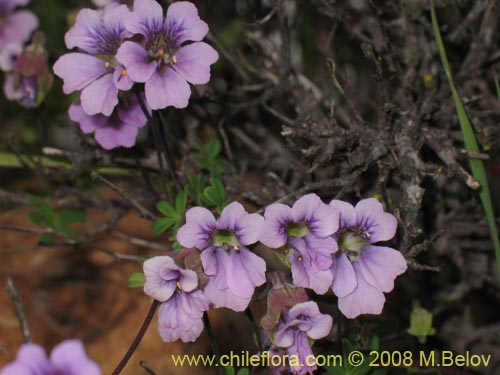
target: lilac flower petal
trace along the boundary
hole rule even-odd
[[[388,247],[374,246],[365,246],[359,258],[359,267],[366,281],[370,284],[383,292],[390,292],[394,287],[394,281],[397,276],[403,274],[407,269],[407,263],[402,254],[398,251]]]
[[[216,276],[225,275],[223,264],[224,266],[226,259],[221,258],[228,256],[224,249],[215,246],[211,246],[202,251],[200,255],[204,271],[207,276]],[[219,287],[224,288],[228,287],[225,280],[224,283]]]
[[[158,256],[144,261],[143,268],[146,278],[146,282],[144,285],[144,293],[158,301],[163,302],[171,298],[176,290],[176,284],[175,280],[165,280],[162,276],[164,269],[178,269],[173,259],[168,256]]]
[[[165,342],[172,342],[180,339],[184,342],[191,342],[196,340],[203,330],[203,324],[201,320],[203,313],[207,310],[209,306],[207,298],[199,291],[195,291],[191,293],[176,293],[174,297],[160,306],[158,314],[159,330],[160,335]]]
[[[253,294],[256,286],[259,286],[265,283],[266,279],[265,277],[266,265],[265,261],[244,247],[237,251],[231,251],[229,257],[229,261],[226,265],[226,273],[227,281],[230,291],[235,295],[242,298],[250,298]]]
[[[313,322],[311,329],[310,328],[307,332],[308,337],[312,339],[317,340],[325,337],[329,335],[333,325],[333,319],[330,315],[324,314],[319,314],[312,318]]]
[[[55,373],[67,374],[101,375],[101,371],[95,362],[88,358],[82,343],[78,340],[66,340],[56,346],[51,352],[50,359],[55,369]]]
[[[162,28],[163,22],[163,11],[161,6],[156,0],[135,0],[134,2],[133,11],[124,16],[124,24],[126,29],[133,34],[140,34],[146,37],[146,41],[149,42],[149,36],[159,32]]]
[[[184,79],[193,84],[206,84],[210,79],[210,66],[218,60],[218,53],[209,45],[202,42],[194,43],[180,48],[176,53],[177,62],[174,66],[175,69]]]
[[[101,113],[106,116],[110,116],[118,102],[118,90],[114,84],[112,74],[106,74],[93,82],[82,91],[80,98],[83,110],[90,115]]]
[[[15,9],[17,7],[23,6],[27,5],[30,1],[31,0],[2,0],[1,3],[3,9],[8,13]]]
[[[114,35],[119,36],[121,41],[122,39],[132,36],[129,32],[125,30],[124,22],[124,17],[130,13],[130,11],[126,5],[111,4],[106,6],[102,15],[103,24],[105,25],[107,30],[112,30]]]
[[[227,270],[231,264],[229,256],[225,250],[219,247],[211,247],[201,252],[201,259],[205,274],[210,277],[203,291],[215,308],[224,307],[237,311],[243,311],[247,308],[252,296],[243,298],[233,293],[229,288],[227,276]]]
[[[79,11],[79,12],[76,18],[74,26],[65,34],[65,43],[68,49],[71,49],[77,47],[86,52],[91,54],[95,54],[98,52],[95,34],[101,27],[101,12],[87,8]]]
[[[152,110],[161,109],[169,106],[173,106],[177,108],[183,108],[187,107],[191,93],[191,89],[185,79],[172,69],[167,67],[162,71],[158,71],[145,83],[145,89],[146,99]],[[133,79],[132,74],[131,77]]]
[[[380,241],[386,241],[393,238],[397,229],[397,220],[392,214],[385,212],[381,203],[374,198],[369,198],[360,201],[355,207],[357,218],[357,225],[365,231],[369,232],[369,242],[374,243]]]
[[[171,30],[176,30],[177,38],[177,46],[181,45],[184,41],[201,41],[206,35],[209,29],[207,24],[199,18],[197,9],[194,4],[186,1],[178,1],[169,6],[165,22],[165,28]]]
[[[322,238],[314,235],[307,235],[303,238],[311,256],[314,260],[322,263],[319,269],[325,269],[331,266],[332,261],[330,255],[338,251],[338,245],[336,241],[331,237],[326,237]]]
[[[127,69],[127,74],[132,81],[142,83],[146,82],[150,79],[157,68],[157,63],[155,60],[148,62],[149,54],[140,44],[130,41],[126,41],[121,45],[116,54],[116,59]],[[159,4],[154,1],[155,2],[159,7]]]
[[[283,328],[279,329],[278,330],[275,336],[274,341],[274,345],[278,347],[284,348],[288,348],[289,347],[293,344],[295,336],[295,331],[287,326],[289,325],[285,325]]]
[[[125,126],[126,125],[138,128],[145,126],[147,122],[147,118],[142,109],[137,99],[134,96],[128,97],[129,105],[128,107],[118,107],[118,116]],[[148,111],[151,116],[151,111],[148,107],[149,111]]]
[[[235,295],[231,293],[230,289],[219,289],[210,277],[204,289],[204,292],[207,297],[214,308],[219,308],[224,307],[232,310],[238,312],[244,311],[248,306],[251,300],[251,297],[247,298],[242,298]]]
[[[63,89],[64,93],[68,94],[78,90],[81,90],[98,78],[107,72],[104,61],[96,57],[81,53],[70,53],[62,56],[57,60],[53,67],[54,73],[64,81]]]
[[[340,298],[344,297],[353,292],[357,285],[357,278],[352,265],[350,261],[344,252],[341,252],[333,257],[333,262],[332,269],[333,277],[332,290],[336,296]]]
[[[113,82],[117,89],[124,91],[127,91],[131,89],[134,83],[130,78],[126,70],[121,65],[117,67],[116,67],[113,73]]]
[[[217,221],[217,229],[223,229],[233,231],[237,229],[240,221],[247,213],[243,206],[238,202],[233,202],[226,206],[221,213],[220,217]]]
[[[119,127],[113,126],[108,126],[103,128],[95,130],[95,138],[98,143],[106,150],[110,150],[117,147],[125,147],[129,148],[134,146],[135,142],[138,132],[138,128],[130,126],[123,126]]]
[[[291,267],[292,276],[294,285],[314,290],[319,295],[325,294],[329,289],[333,280],[333,276],[331,270],[328,269],[324,270],[319,270],[315,267],[309,267],[302,261],[297,260],[297,256],[292,256],[291,259],[292,266]]]
[[[79,123],[81,129],[85,134],[91,133],[105,126],[108,122],[108,118],[102,115],[90,116],[84,112],[80,102],[78,101],[70,105],[68,112],[69,118],[73,121]]]
[[[329,206],[336,208],[339,212],[339,229],[352,228],[356,226],[357,222],[356,210],[354,208],[350,203],[340,200],[335,200],[335,199],[330,202]]]
[[[383,292],[369,284],[364,278],[358,264],[354,262],[353,266],[357,277],[357,286],[352,293],[344,297],[339,298],[338,302],[338,306],[340,310],[347,318],[352,319],[362,314],[373,314],[377,315],[382,312],[385,301],[385,297]]]
[[[194,271],[186,269],[179,269],[180,275],[179,281],[181,288],[182,291],[188,293],[194,291],[198,286],[198,277],[196,273]]]
[[[177,233],[177,240],[184,248],[197,248],[201,250],[205,249],[210,245],[212,233],[216,226],[216,221],[212,213],[204,207],[193,207],[186,212],[186,224],[180,227]]]
[[[292,208],[294,221],[297,222],[306,222],[311,233],[316,235],[319,237],[324,237],[332,235],[337,231],[339,222],[339,215],[336,209],[325,204],[321,200],[316,194],[307,194],[296,201]]]
[[[0,375],[36,375],[31,368],[29,368],[27,364],[22,363],[18,362],[12,362],[1,368],[0,369]]]
[[[310,360],[315,358],[308,338],[306,334],[302,332],[295,332],[294,344],[287,348],[287,353],[290,357],[293,356],[298,356],[298,360],[299,364],[290,363],[290,370],[293,374],[300,375],[312,374],[317,369],[316,365],[311,366],[307,365],[312,361]]]
[[[54,371],[53,367],[48,358],[44,350],[41,346],[31,343],[27,343],[22,345],[17,354],[16,362],[24,364],[24,365],[31,370],[30,374],[39,372],[46,373],[50,373]]]
[[[30,37],[31,33],[38,27],[39,23],[37,17],[31,12],[26,10],[22,10],[8,15],[3,21],[2,32],[1,38],[8,43],[23,43],[27,41]]]
[[[287,235],[285,226],[287,222],[292,222],[293,218],[292,209],[284,204],[273,204],[265,208],[264,219],[264,224],[262,225],[261,232],[259,236],[259,241],[263,243],[266,246],[272,248],[278,248],[285,245],[287,241]]]
[[[0,69],[6,72],[10,71],[14,69],[16,60],[23,50],[23,45],[16,43],[11,43],[6,45],[3,49],[0,50]]]
[[[262,216],[258,214],[248,214],[241,218],[236,231],[235,234],[237,238],[241,245],[246,246],[256,243],[259,239],[259,234],[264,223],[264,220]]]

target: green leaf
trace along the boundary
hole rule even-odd
[[[165,201],[161,201],[157,203],[156,207],[159,212],[163,215],[167,217],[171,217],[174,218],[178,216],[176,211],[174,207],[169,203]]]
[[[173,226],[176,222],[175,220],[169,217],[165,217],[158,220],[154,222],[152,229],[153,234],[158,235],[163,233]]]
[[[235,371],[233,367],[231,366],[228,366],[224,367],[224,374],[227,375],[234,375]]]
[[[177,194],[177,196],[175,202],[175,209],[177,213],[179,216],[183,216],[186,210],[187,202],[187,196],[186,192],[182,191]]]
[[[203,204],[202,200],[203,194],[205,187],[205,183],[202,175],[197,175],[189,171],[188,173],[189,184],[185,186],[185,191],[190,198],[199,205]]]
[[[339,366],[324,366],[325,369],[330,373],[336,375],[346,375],[346,372],[344,368]]]
[[[40,212],[35,211],[30,213],[29,213],[28,217],[30,221],[34,224],[39,226],[46,225],[45,218]]]
[[[215,159],[219,153],[221,149],[221,142],[216,138],[212,138],[208,143],[207,148],[206,148],[208,156],[212,159]]]
[[[375,334],[374,334],[370,336],[369,341],[369,347],[371,351],[378,351],[379,347],[379,337]]]
[[[440,55],[452,94],[458,117],[466,149],[473,152],[480,152],[473,129],[466,112],[459,94],[455,86],[439,27],[433,2],[431,2],[431,15],[433,28]],[[500,242],[496,225],[486,173],[483,161],[478,159],[469,159],[470,164],[474,178],[480,183],[481,187],[479,194],[485,213],[488,223],[495,251],[498,274],[500,275]]]
[[[418,301],[415,301],[413,305],[412,311],[410,315],[410,326],[407,332],[412,335],[417,337],[422,344],[425,344],[427,337],[435,334],[436,332],[435,328],[432,327],[433,317],[432,313],[421,307]]]
[[[497,77],[495,73],[494,76],[495,87],[496,91],[498,100],[500,101],[500,85]]]
[[[138,273],[134,273],[131,275],[130,276],[128,282],[128,287],[130,288],[134,288],[141,287],[145,284],[146,280],[145,276],[143,273],[139,272]]]
[[[51,233],[46,233],[41,236],[40,241],[42,244],[49,245],[53,244],[55,237],[55,235]]]
[[[237,373],[237,375],[249,375],[250,373],[248,368],[241,368]]]
[[[64,209],[56,218],[54,224],[54,228],[61,232],[65,233],[69,235],[75,235],[75,232],[69,228],[69,225],[81,222],[85,222],[86,218],[86,211],[82,208],[76,208],[74,209]]]

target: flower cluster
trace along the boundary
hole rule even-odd
[[[18,11],[15,7],[26,5],[30,0],[0,0],[0,69],[5,72],[4,93],[9,100],[17,101],[26,108],[32,108],[37,106],[41,103],[52,84],[52,76],[49,72],[47,63],[48,55],[44,48],[44,38],[42,32],[37,32],[31,44],[25,46],[31,35],[38,26],[38,20],[32,12],[25,10]]]
[[[406,271],[407,263],[399,251],[383,246],[374,246],[375,242],[391,240],[396,233],[397,221],[393,215],[384,211],[382,204],[373,198],[361,200],[355,207],[345,201],[335,200],[326,205],[316,194],[309,194],[298,199],[292,207],[281,204],[272,204],[266,208],[263,216],[247,213],[241,203],[233,202],[224,208],[217,220],[207,208],[195,207],[186,211],[186,223],[177,230],[177,240],[185,249],[198,249],[202,267],[197,274],[207,281],[199,285],[194,271],[180,268],[167,256],[150,259],[143,265],[146,278],[145,293],[163,303],[159,315],[160,334],[166,342],[180,338],[184,341],[194,341],[202,331],[201,316],[210,307],[224,307],[241,312],[248,307],[256,288],[266,282],[266,261],[250,250],[249,246],[259,242],[268,247],[274,249],[291,271],[292,283],[280,282],[291,286],[269,291],[268,314],[262,319],[262,326],[266,330],[272,350],[297,355],[302,359],[311,354],[311,342],[329,334],[332,324],[332,317],[320,313],[317,304],[307,300],[307,295],[293,290],[308,288],[321,295],[331,290],[338,298],[339,309],[347,318],[354,318],[362,314],[380,314],[385,301],[384,293],[392,291],[396,277]],[[288,370],[296,374],[311,373],[316,368],[290,365]],[[287,304],[287,298],[295,304]]]
[[[210,76],[210,66],[219,58],[214,49],[206,43],[200,42],[208,32],[208,25],[199,18],[196,7],[191,2],[177,2],[169,6],[165,19],[161,5],[154,0],[135,0],[132,11],[121,1],[101,1],[94,2],[103,8],[98,10],[84,9],[79,12],[75,24],[65,35],[66,47],[79,49],[61,56],[53,66],[54,73],[64,81],[63,90],[66,94],[79,92],[79,100],[70,107],[69,114],[71,119],[79,123],[83,133],[95,133],[95,139],[105,150],[121,146],[130,147],[135,144],[139,128],[145,125],[152,111],[171,106],[182,108],[186,107],[191,93],[188,82],[194,84],[208,83]],[[144,84],[144,94],[141,93],[142,84],[132,90],[135,83]],[[189,40],[196,43],[186,44]]]
[[[37,375],[46,374],[69,375],[101,375],[102,373],[100,369],[95,362],[88,358],[83,345],[79,340],[66,340],[54,347],[49,358],[47,356],[43,348],[38,345],[30,343],[24,344],[20,347],[15,361],[8,364],[0,369],[0,375]]]

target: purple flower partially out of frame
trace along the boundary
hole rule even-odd
[[[349,318],[354,318],[362,314],[381,314],[385,301],[384,293],[389,292],[394,288],[394,279],[407,270],[407,262],[400,252],[389,247],[373,246],[374,242],[391,240],[394,236],[397,228],[397,220],[392,214],[385,212],[381,203],[373,198],[361,200],[354,208],[350,203],[334,199],[329,205],[338,209],[340,213],[340,227],[336,237],[338,241],[340,251],[334,255],[334,261],[332,267],[334,278],[332,289],[339,299],[338,306],[342,313]]]
[[[110,4],[102,10],[82,9],[78,14],[75,25],[65,34],[66,47],[71,48],[78,47],[82,52],[74,52],[63,55],[56,62],[53,67],[54,73],[64,81],[63,90],[66,94],[81,90],[80,101],[85,114],[94,115],[101,113],[106,116],[110,116],[118,102],[118,94],[119,90],[127,91],[132,87],[133,83],[128,76],[126,71],[115,59],[116,52],[124,39],[131,35],[124,29],[123,18],[129,11],[126,5]]]
[[[295,285],[312,289],[319,294],[323,294],[327,292],[333,280],[333,276],[330,269],[332,262],[331,254],[337,251],[337,244],[332,236],[338,228],[339,213],[336,209],[327,205],[315,194],[308,194],[298,199],[292,207],[282,204],[273,204],[267,207],[264,214],[265,223],[259,236],[260,242],[271,248],[278,248],[286,245],[293,279]]]
[[[132,3],[132,0],[92,0],[93,3],[98,7],[104,7],[109,4],[114,3],[121,4],[125,4],[127,5]]]
[[[202,292],[197,289],[198,279],[194,271],[182,269],[176,265],[172,258],[165,256],[159,256],[146,260],[143,266],[146,279],[144,287],[144,293],[162,303],[159,309],[158,318],[160,335],[165,342],[172,342],[180,339],[184,342],[191,342],[196,340],[203,330],[202,315],[209,307],[208,300]]]
[[[165,21],[161,5],[156,0],[135,0],[133,11],[125,17],[125,26],[130,33],[142,35],[144,43],[138,43],[134,41],[125,41],[116,54],[117,60],[125,66],[130,77],[135,82],[145,83],[145,91],[146,99],[150,106],[154,110],[172,106],[179,108],[186,108],[191,92],[188,82],[192,84],[206,84],[210,78],[210,65],[218,60],[218,54],[210,45],[200,42],[208,32],[208,25],[200,19],[196,8],[192,3],[183,1],[173,3],[168,8]],[[184,45],[187,41],[196,42]]]
[[[54,374],[61,375],[101,375],[101,371],[95,362],[88,358],[80,340],[66,340],[54,347],[49,359],[42,347],[38,345],[30,343],[24,344],[20,347],[15,361],[4,366],[0,371],[0,375],[50,375]]]
[[[0,52],[4,49],[7,44],[17,44],[22,45],[29,39],[31,34],[38,26],[38,19],[32,12],[25,10],[15,11],[16,7],[28,5],[29,0],[0,0]]]
[[[78,101],[72,104],[68,111],[70,119],[78,123],[82,131],[87,134],[94,133],[95,139],[104,149],[109,150],[120,146],[125,147],[131,147],[135,144],[139,129],[147,123],[147,119],[136,97],[129,95],[125,101],[117,106],[110,117],[99,114],[91,116],[84,111],[82,104]]]
[[[274,339],[274,346],[286,349],[289,358],[298,357],[298,361],[291,360],[289,366],[292,373],[301,375],[306,374],[311,374],[318,367],[305,365],[311,362],[309,357],[313,355],[309,339],[314,340],[320,339],[326,337],[330,332],[333,324],[333,320],[331,316],[320,313],[319,309],[316,303],[312,301],[308,301],[293,306],[284,317],[285,322],[280,325]]]
[[[202,207],[195,207],[188,210],[186,214],[186,223],[177,231],[177,241],[186,248],[196,248],[201,250],[201,258],[205,274],[209,277],[204,292],[210,300],[214,307],[226,307],[236,311],[242,311],[247,308],[256,287],[261,285],[266,281],[265,277],[266,265],[265,261],[250,251],[246,246],[255,243],[263,220],[259,214],[248,214],[240,203],[234,202],[224,208],[218,220],[216,220],[210,211]]]
[[[9,73],[5,76],[4,87],[4,93],[7,99],[15,101],[20,101],[24,107],[29,108],[34,108],[36,105],[36,101],[38,90],[38,85],[36,77],[29,77],[19,76],[19,82],[16,82],[16,75],[13,73]]]

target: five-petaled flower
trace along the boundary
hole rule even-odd
[[[54,73],[64,81],[63,91],[67,94],[77,91],[81,91],[80,99],[82,107],[86,114],[91,115],[102,114],[109,117],[119,101],[118,94],[120,90],[127,91],[134,85],[123,68],[115,59],[115,55],[123,40],[130,35],[123,26],[123,18],[129,11],[126,5],[118,5],[113,3],[100,10],[82,9],[77,16],[76,23],[65,35],[65,41],[68,48],[78,47],[81,52],[71,52],[60,57],[53,66]]]
[[[218,54],[211,46],[201,41],[208,32],[208,25],[199,18],[196,7],[190,2],[176,2],[169,6],[165,20],[160,4],[154,0],[134,0],[133,12],[124,17],[124,23],[127,30],[132,34],[139,35],[143,37],[142,44],[135,41],[126,41],[119,49],[116,56],[117,60],[124,65],[130,78],[135,82],[145,83],[145,95],[150,107],[154,110],[172,106],[179,108],[183,108],[187,106],[191,92],[188,82],[194,84],[206,84],[210,78],[210,65],[218,61]],[[188,40],[195,43],[184,45]]]
[[[266,264],[264,260],[253,253],[246,246],[256,243],[263,219],[259,214],[248,214],[240,203],[234,202],[224,208],[218,220],[214,218],[213,214],[207,209],[202,207],[195,207],[188,210],[186,214],[186,223],[177,231],[177,240],[183,247],[201,249],[201,258],[205,274],[209,277],[204,292],[214,307],[226,307],[236,311],[242,311],[246,309],[253,295],[255,287],[262,285],[265,281]]]
[[[195,271],[183,269],[177,266],[171,257],[165,256],[158,256],[145,261],[143,267],[146,280],[144,287],[144,293],[162,303],[159,309],[158,318],[160,335],[165,342],[170,342],[180,339],[184,342],[195,341],[203,330],[202,316],[209,306],[208,300],[198,288],[198,279]]]
[[[317,340],[326,337],[331,331],[333,321],[332,316],[320,313],[319,309],[316,303],[312,301],[297,304],[284,314],[283,318],[284,322],[279,325],[274,340],[274,346],[280,348],[286,349],[289,358],[298,357],[298,361],[290,361],[289,368],[292,373],[301,375],[306,374],[311,374],[317,368],[316,365],[310,365],[313,354],[311,347],[310,340]]]
[[[405,272],[408,266],[405,259],[400,252],[389,247],[373,246],[373,243],[390,240],[394,237],[397,227],[397,220],[392,214],[385,212],[381,203],[373,197],[359,201],[355,207],[345,201],[334,200],[329,204],[340,211],[340,224],[339,231],[334,235],[338,242],[340,251],[333,256],[334,260],[332,270],[334,277],[332,289],[339,299],[338,304],[341,311],[347,318],[354,318],[361,314],[381,314],[385,301],[384,292],[390,292],[394,287],[394,281],[397,276]]]
[[[101,371],[95,362],[88,358],[83,345],[81,341],[73,339],[64,341],[55,346],[52,351],[49,358],[42,347],[38,345],[30,343],[23,344],[18,351],[17,356],[15,361],[8,364],[0,370],[0,375],[43,375],[47,374],[68,375],[101,375]]]
[[[264,214],[265,223],[259,235],[260,242],[271,248],[286,246],[285,251],[291,264],[292,277],[295,285],[312,289],[319,294],[323,294],[328,291],[333,280],[333,276],[330,269],[332,262],[331,254],[337,251],[337,243],[331,236],[338,230],[339,215],[336,209],[327,205],[315,194],[309,194],[298,199],[292,207],[282,204],[273,204],[267,207]]]

